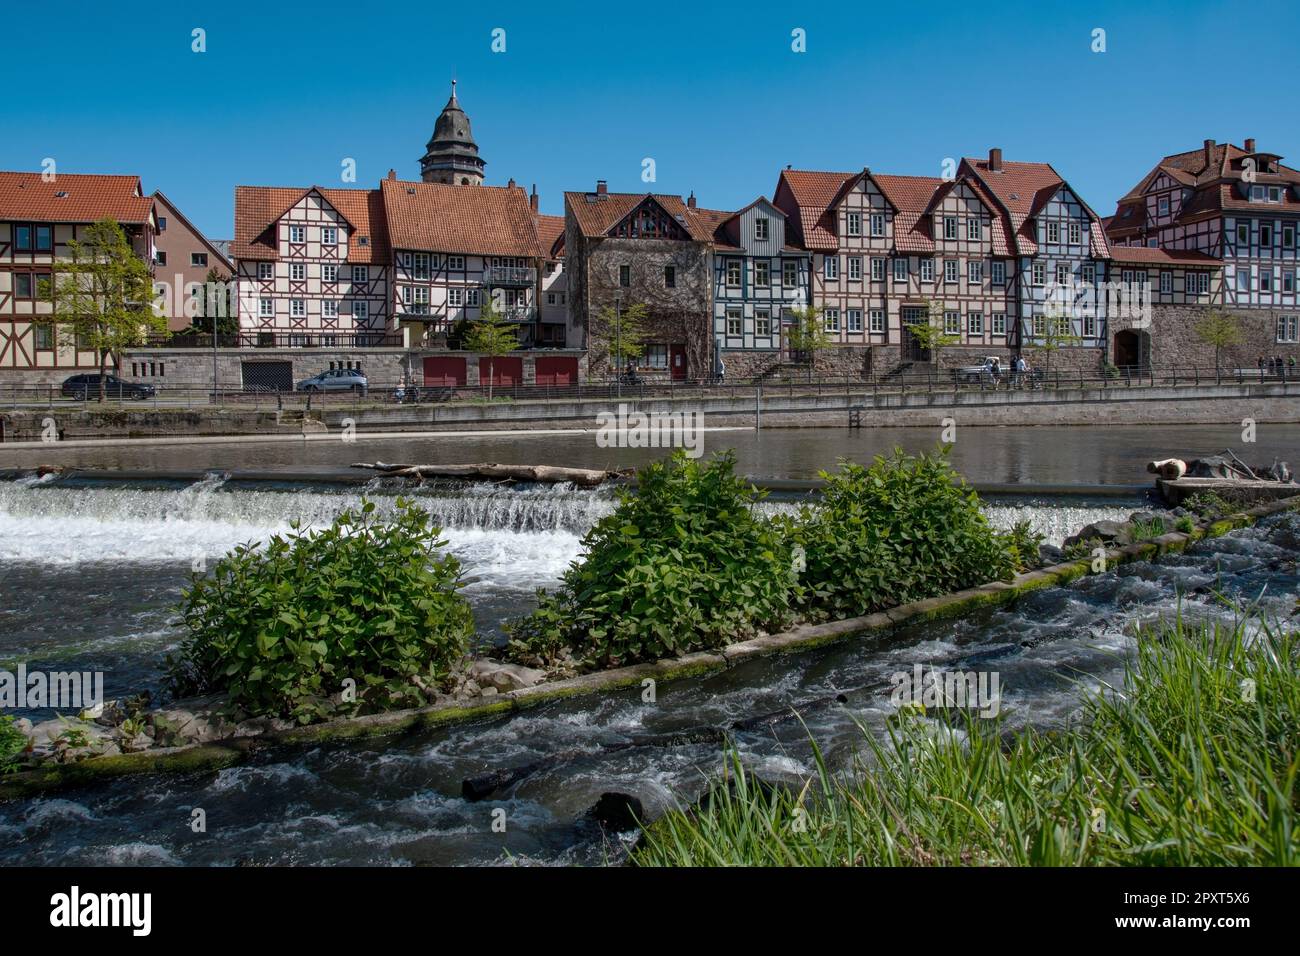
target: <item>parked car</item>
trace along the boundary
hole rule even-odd
[[[317,375],[299,382],[296,387],[297,391],[310,392],[352,391],[364,394],[368,389],[368,378],[358,369],[335,369],[322,372]]]
[[[154,397],[157,389],[152,385],[125,381],[114,374],[109,373],[104,376],[104,393],[107,398],[143,400]],[[97,399],[100,394],[100,373],[86,373],[71,376],[62,383],[61,392],[63,396],[85,401]]]
[[[1006,378],[1010,372],[1010,365],[999,357],[993,356],[986,356],[981,364],[957,368],[954,373],[956,381],[960,383],[970,383],[993,384],[993,365],[996,358],[1002,377]]]

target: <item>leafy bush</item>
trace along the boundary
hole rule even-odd
[[[329,528],[309,533],[295,524],[290,534],[273,536],[264,550],[242,545],[219,561],[211,578],[196,577],[180,603],[187,635],[176,659],[167,659],[170,688],[179,695],[224,691],[238,709],[257,716],[288,716],[304,723],[345,710],[355,712],[426,704],[446,680],[451,667],[466,652],[474,627],[469,604],[459,593],[460,565],[456,557],[439,553],[440,534],[427,512],[400,498],[390,519],[379,519],[374,502],[364,501],[358,510],[345,510]],[[344,699],[344,680],[356,680],[356,700]]]
[[[1013,560],[1015,571],[1022,572],[1039,566],[1041,562],[1039,555],[1045,536],[1035,530],[1028,519],[1023,519],[1014,523],[1011,529],[1003,534],[1004,545],[1014,551]]]
[[[17,769],[20,754],[27,748],[27,738],[15,725],[15,719],[8,715],[0,715],[0,774],[10,773]]]
[[[807,568],[801,577],[800,607],[813,619],[853,617],[899,604],[1012,577],[1021,558],[1013,538],[991,529],[975,495],[951,467],[944,453],[912,457],[897,449],[891,457],[877,457],[870,468],[842,460],[838,474],[821,473],[827,483],[816,506],[805,508],[799,520],[787,523],[791,534],[803,549]]]
[[[532,614],[509,625],[511,657],[531,663],[550,663],[569,653],[584,665],[604,667],[658,659],[745,640],[762,629],[775,630],[791,622],[790,598],[795,584],[790,545],[775,525],[753,508],[762,495],[734,474],[735,456],[729,451],[701,464],[678,451],[669,459],[651,464],[639,472],[637,491],[623,491],[616,511],[598,522],[582,541],[583,557],[569,567],[555,593],[539,592],[539,608]]]
[[[1187,534],[1191,534],[1196,528],[1196,522],[1189,516],[1185,515],[1178,518],[1175,524],[1175,529],[1180,532]]]

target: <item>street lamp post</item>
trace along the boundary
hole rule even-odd
[[[615,368],[617,395],[621,400],[621,376],[620,372],[621,346],[621,294],[616,294],[615,299],[615,317],[616,333],[615,356]]]

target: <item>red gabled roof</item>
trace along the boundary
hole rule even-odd
[[[142,192],[140,176],[60,173],[47,182],[40,173],[20,172],[0,172],[0,219],[60,223],[90,223],[107,218],[123,224],[143,224],[151,221],[153,200]]]
[[[1203,267],[1217,267],[1222,265],[1220,260],[1209,254],[1192,250],[1171,250],[1142,246],[1124,246],[1112,244],[1109,248],[1111,257],[1114,261],[1157,265],[1183,265]]]
[[[535,227],[540,245],[545,256],[551,258],[563,258],[564,250],[565,217],[535,214]]]
[[[781,171],[773,203],[785,212],[797,243],[810,250],[833,250],[838,248],[838,241],[834,229],[834,219],[829,210],[847,184],[861,173],[829,172],[786,169]]]
[[[935,177],[905,176],[886,174],[873,175],[874,181],[894,207],[896,211],[893,223],[895,246],[900,252],[931,253],[934,248],[932,217],[927,214],[939,194],[945,190],[945,180]]]
[[[648,193],[603,193],[565,192],[566,209],[573,215],[580,232],[586,237],[597,238],[607,235],[616,225],[647,200],[655,202],[686,231],[694,241],[711,242],[716,225],[698,209],[690,207],[680,196]]]
[[[1089,216],[1093,226],[1089,231],[1091,256],[1102,258],[1108,256],[1108,248],[1100,218],[1048,163],[1003,161],[999,170],[990,169],[988,159],[963,158],[961,168],[971,173],[1008,213],[1014,250],[1023,255],[1034,255],[1038,250],[1034,229],[1034,218],[1061,188],[1068,188]]]
[[[337,211],[351,229],[348,245],[348,261],[354,263],[386,262],[390,257],[387,228],[382,199],[378,190],[348,189],[327,189],[319,187],[271,187],[237,186],[235,196],[235,234],[230,247],[232,257],[238,259],[273,260],[278,258],[274,225],[304,197],[315,191]],[[365,245],[357,240],[366,237]]]
[[[545,254],[540,244],[528,195],[522,187],[469,186],[384,179],[381,185],[392,247],[396,249],[426,250],[432,252],[536,258]]]

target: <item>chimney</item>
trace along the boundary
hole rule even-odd
[[[1207,168],[1213,163],[1213,151],[1216,144],[1213,139],[1206,139],[1204,142],[1204,161]]]
[[[1244,149],[1246,153],[1252,154],[1256,152],[1256,140],[1253,138],[1247,138],[1244,142]]]
[[[397,179],[395,169],[390,168],[387,175],[387,179],[391,181],[395,181]]]
[[[597,195],[606,195],[608,192],[607,181],[602,179],[598,180],[597,179],[596,190]]]
[[[999,148],[990,148],[988,156],[988,169],[993,172],[998,172],[1002,171],[1002,150]]]
[[[539,196],[535,182],[532,186],[532,190],[530,196],[530,207],[535,214],[539,211]]]
[[[688,207],[692,209],[697,208],[697,203],[696,198],[692,190],[688,198],[687,203]]]

